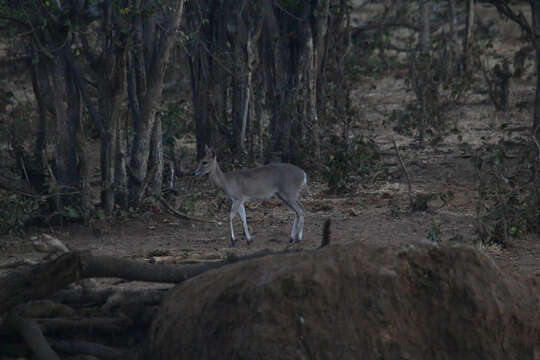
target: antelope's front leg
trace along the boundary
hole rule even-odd
[[[233,224],[233,220],[235,216],[238,211],[241,204],[239,200],[233,200],[233,203],[230,212],[229,217],[230,223],[231,243],[233,248],[235,245],[235,238]]]

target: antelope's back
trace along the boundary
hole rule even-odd
[[[252,199],[265,199],[272,196],[277,193],[288,194],[299,194],[301,188],[306,182],[306,175],[304,171],[298,167],[292,164],[276,163],[255,168],[239,170],[234,172],[235,182],[242,191],[244,195]]]
[[[293,193],[299,193],[301,188],[305,185],[307,181],[307,177],[305,172],[300,168],[294,165],[290,164],[280,163],[264,166],[264,168],[268,168],[270,173],[275,174],[275,176],[273,179],[278,192]]]

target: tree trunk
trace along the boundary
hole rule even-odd
[[[180,0],[175,3],[172,13],[168,19],[158,27],[153,17],[148,18],[143,21],[144,11],[136,12],[134,16],[140,18],[135,22],[137,25],[134,37],[135,47],[131,71],[136,80],[136,91],[132,91],[130,101],[134,102],[130,107],[134,113],[134,136],[131,157],[130,167],[134,178],[130,178],[130,201],[138,206],[144,194],[144,181],[147,175],[151,138],[157,111],[161,98],[164,78],[170,52],[176,37],[177,31],[183,11],[184,0]],[[136,2],[137,9],[141,4]]]
[[[288,160],[290,153],[291,122],[296,121],[296,108],[292,106],[293,102],[292,95],[293,81],[290,77],[290,67],[289,62],[291,56],[284,37],[280,34],[281,30],[281,26],[272,6],[271,2],[263,2],[263,6],[262,10],[266,25],[265,38],[263,48],[267,75],[266,75],[269,94],[270,114],[270,142],[266,149],[265,159],[267,163],[278,159],[286,161]]]
[[[53,60],[52,81],[52,86],[56,119],[56,137],[55,160],[55,174],[58,187],[56,190],[59,195],[63,193],[78,191],[79,180],[77,170],[77,150],[75,146],[75,134],[80,110],[77,106],[79,102],[76,98],[80,95],[75,90],[72,82],[69,76],[64,51],[57,53]],[[59,197],[60,205],[66,200],[65,196]]]
[[[450,43],[448,47],[448,63],[447,76],[454,76],[456,69],[456,59],[458,59],[458,36],[457,23],[456,4],[456,0],[448,0],[448,15],[449,31]]]
[[[536,90],[535,97],[534,116],[532,130],[533,128],[533,136],[536,140],[539,145],[540,143],[540,2],[533,0],[531,0],[532,28],[536,36],[534,40],[533,38],[536,56]]]
[[[47,190],[45,182],[45,171],[47,167],[46,149],[47,141],[47,124],[48,112],[44,93],[49,92],[50,95],[50,88],[47,76],[47,70],[44,65],[44,59],[41,59],[38,63],[32,64],[31,72],[33,89],[38,108],[38,126],[36,134],[36,139],[33,154],[35,166],[36,181],[32,185],[39,193],[43,193]],[[39,56],[36,52],[34,56]]]
[[[418,46],[418,52],[417,56],[414,60],[415,64],[413,66],[417,68],[420,67],[420,71],[416,71],[416,77],[415,81],[417,82],[416,91],[417,98],[420,103],[421,109],[419,128],[419,147],[425,147],[425,135],[429,113],[428,96],[431,96],[429,89],[428,84],[432,82],[428,75],[430,66],[430,55],[431,43],[430,20],[432,5],[431,0],[430,0],[420,2],[420,10],[421,30]]]
[[[115,187],[116,181],[115,176],[117,167],[116,162],[118,150],[117,147],[118,141],[120,109],[125,98],[126,82],[126,53],[127,49],[125,45],[126,40],[123,36],[115,39],[113,34],[107,34],[110,38],[106,43],[110,45],[107,51],[108,56],[103,62],[102,68],[98,67],[97,70],[99,78],[98,83],[98,94],[99,114],[103,127],[101,134],[101,167],[102,189],[101,197],[103,209],[106,216],[112,216],[115,204]]]
[[[420,1],[420,10],[421,30],[418,47],[419,52],[426,53],[430,51],[431,45],[430,17],[431,16],[432,4],[431,0]]]
[[[92,204],[90,193],[91,188],[90,183],[90,173],[88,157],[88,146],[85,138],[83,133],[79,131],[76,138],[77,140],[77,147],[79,155],[79,164],[80,182],[81,194],[80,198],[81,200],[80,213],[83,223],[85,226],[89,225],[89,221],[94,208]]]
[[[105,130],[101,135],[101,146],[100,150],[101,158],[101,164],[100,166],[102,182],[101,187],[101,201],[105,215],[107,216],[111,216],[113,212],[115,203],[115,193],[114,189],[115,181],[115,168],[116,170],[115,158],[117,150],[116,147],[117,143],[116,134],[117,130],[116,127],[117,125],[115,120],[109,119],[110,121],[106,125]]]
[[[247,37],[245,46],[246,50],[247,73],[246,78],[246,86],[243,109],[242,120],[242,125],[240,135],[243,140],[241,143],[241,147],[244,154],[248,153],[248,162],[252,164],[255,160],[254,147],[254,131],[253,133],[255,114],[255,92],[253,80],[254,72],[259,64],[259,55],[257,49],[257,44],[260,38],[262,27],[262,19],[254,17],[259,21],[249,23]],[[248,129],[250,134],[248,137]]]
[[[122,210],[127,211],[129,206],[129,200],[127,168],[126,158],[127,156],[127,141],[124,135],[126,131],[125,125],[119,124],[116,138],[117,142],[116,149],[115,188],[117,192],[115,196],[116,201]]]
[[[247,46],[249,36],[249,29],[244,18],[243,13],[246,8],[246,2],[243,0],[234,17],[234,32],[230,33],[230,38],[233,45],[233,49],[232,53],[233,59],[234,73],[232,79],[232,135],[231,150],[240,155],[244,161],[246,157],[245,146],[245,124],[246,118],[244,118],[245,108],[249,103],[248,71]]]
[[[531,134],[536,146],[536,154],[533,169],[532,183],[533,185],[532,195],[533,199],[533,206],[539,209],[540,207],[540,132],[540,3],[535,0],[530,0],[532,20],[532,30],[535,36],[532,40],[536,56],[536,87],[533,119],[532,130],[532,134]]]
[[[201,54],[202,49],[198,48],[197,52],[189,62],[190,64],[192,90],[196,138],[197,146],[197,160],[201,159],[205,153],[205,145],[213,145],[213,134],[211,120],[209,114],[209,88],[208,70],[206,62],[206,55]]]
[[[162,196],[162,189],[163,179],[164,165],[163,146],[162,139],[163,135],[161,119],[158,117],[154,122],[154,128],[152,134],[151,142],[150,159],[150,168],[153,168],[152,172],[153,176],[150,185],[152,190],[152,194],[158,196]]]
[[[321,160],[320,145],[320,141],[321,125],[319,120],[318,103],[318,86],[321,73],[325,48],[325,40],[328,36],[329,12],[330,0],[321,0],[316,2],[311,10],[310,18],[313,19],[311,23],[311,39],[307,43],[308,56],[310,60],[308,66],[308,79],[307,77],[309,99],[308,110],[308,127],[310,130],[311,143],[314,151],[314,165],[317,167]]]
[[[471,71],[472,57],[472,51],[474,27],[474,21],[475,7],[474,0],[467,0],[467,15],[465,31],[464,39],[463,44],[463,66],[464,72]]]

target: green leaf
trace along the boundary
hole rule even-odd
[[[104,211],[101,209],[100,209],[96,211],[96,216],[98,219],[103,220],[105,217]]]
[[[77,210],[72,207],[66,207],[65,210],[65,216],[72,219],[76,219],[80,218],[80,215]]]

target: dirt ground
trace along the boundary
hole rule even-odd
[[[349,243],[354,242],[388,244],[428,241],[428,234],[437,229],[442,242],[459,237],[464,244],[475,243],[474,225],[476,198],[476,176],[471,157],[479,146],[512,137],[524,137],[526,133],[498,131],[500,123],[508,123],[508,128],[519,128],[528,125],[531,115],[527,112],[512,112],[506,115],[497,114],[488,103],[468,103],[454,113],[457,132],[435,147],[419,150],[413,146],[413,139],[398,135],[388,126],[383,125],[383,116],[365,110],[368,126],[358,131],[376,141],[385,157],[384,162],[395,169],[388,178],[377,177],[370,182],[356,184],[349,193],[339,196],[329,195],[326,187],[308,174],[308,185],[302,200],[306,208],[304,241],[293,247],[316,248],[321,240],[322,224],[328,218],[332,219],[332,241],[336,243]],[[217,222],[213,223],[187,221],[157,209],[149,210],[135,218],[122,221],[96,221],[88,228],[80,226],[66,226],[62,228],[30,229],[23,235],[0,237],[0,264],[24,258],[38,260],[42,255],[32,250],[30,238],[40,233],[47,233],[58,237],[74,249],[88,249],[95,253],[144,260],[157,253],[177,256],[180,262],[220,259],[231,253],[241,255],[267,248],[277,250],[289,246],[288,239],[293,218],[292,212],[278,199],[246,204],[248,223],[255,242],[249,246],[245,243],[239,216],[235,220],[235,229],[238,240],[235,249],[230,246],[228,220],[229,202],[219,207],[215,191],[207,179],[188,176],[179,179],[178,188],[181,194],[190,194],[194,200],[194,215]],[[540,241],[537,237],[514,241],[509,248],[491,247],[482,249],[495,258],[501,268],[540,277]],[[434,193],[451,190],[455,197],[446,207],[434,200],[427,212],[411,212],[407,210],[408,195],[406,178],[399,169],[398,161],[392,146],[392,139],[396,140],[410,174],[413,192]],[[362,103],[362,108],[369,109],[371,105],[382,103],[390,98],[399,104],[407,95],[402,80],[383,79],[376,84],[360,90],[363,98],[370,100]],[[521,85],[513,89],[519,101],[531,99],[534,93],[532,84]]]
[[[322,223],[328,218],[332,219],[332,241],[338,243],[350,243],[354,242],[388,244],[428,241],[428,235],[435,230],[439,231],[439,240],[444,242],[459,237],[464,244],[475,244],[474,226],[477,182],[472,160],[476,150],[484,145],[517,138],[525,138],[531,122],[531,111],[520,111],[513,105],[524,102],[532,105],[535,87],[532,73],[528,78],[511,83],[511,110],[506,114],[497,113],[489,103],[486,94],[465,96],[462,105],[453,111],[449,119],[455,130],[435,146],[420,150],[414,146],[414,139],[395,133],[386,119],[391,110],[404,106],[413,96],[407,91],[404,81],[391,75],[377,79],[371,78],[360,81],[353,95],[360,125],[356,135],[374,139],[384,157],[384,161],[392,170],[389,177],[377,176],[368,182],[358,183],[349,193],[339,196],[329,195],[325,186],[308,172],[308,185],[302,201],[306,208],[304,241],[293,247],[316,248],[321,240]],[[223,258],[229,253],[241,255],[267,248],[276,250],[287,247],[293,215],[278,199],[246,204],[247,219],[254,242],[250,247],[245,242],[239,217],[235,219],[236,234],[239,239],[235,248],[230,247],[228,220],[228,203],[218,208],[215,193],[207,178],[195,178],[187,176],[178,180],[177,186],[181,195],[190,194],[193,200],[193,215],[217,221],[213,223],[187,221],[157,209],[123,221],[96,221],[87,228],[81,226],[29,229],[22,235],[0,237],[0,264],[26,258],[36,260],[43,256],[31,247],[31,237],[41,233],[53,234],[74,249],[88,249],[95,253],[144,260],[157,253],[179,256],[180,263]],[[530,237],[525,239],[513,241],[511,246],[504,249],[495,246],[482,249],[494,258],[500,267],[540,278],[540,238]],[[392,143],[394,139],[397,143],[410,174],[413,193],[434,193],[451,190],[456,197],[443,208],[434,200],[427,212],[410,212],[406,210],[408,199],[406,178],[402,174]],[[517,26],[505,21],[502,40],[493,44],[495,49],[510,56],[519,48],[521,34]],[[193,157],[186,162],[195,164]],[[500,130],[503,123],[506,130]]]

